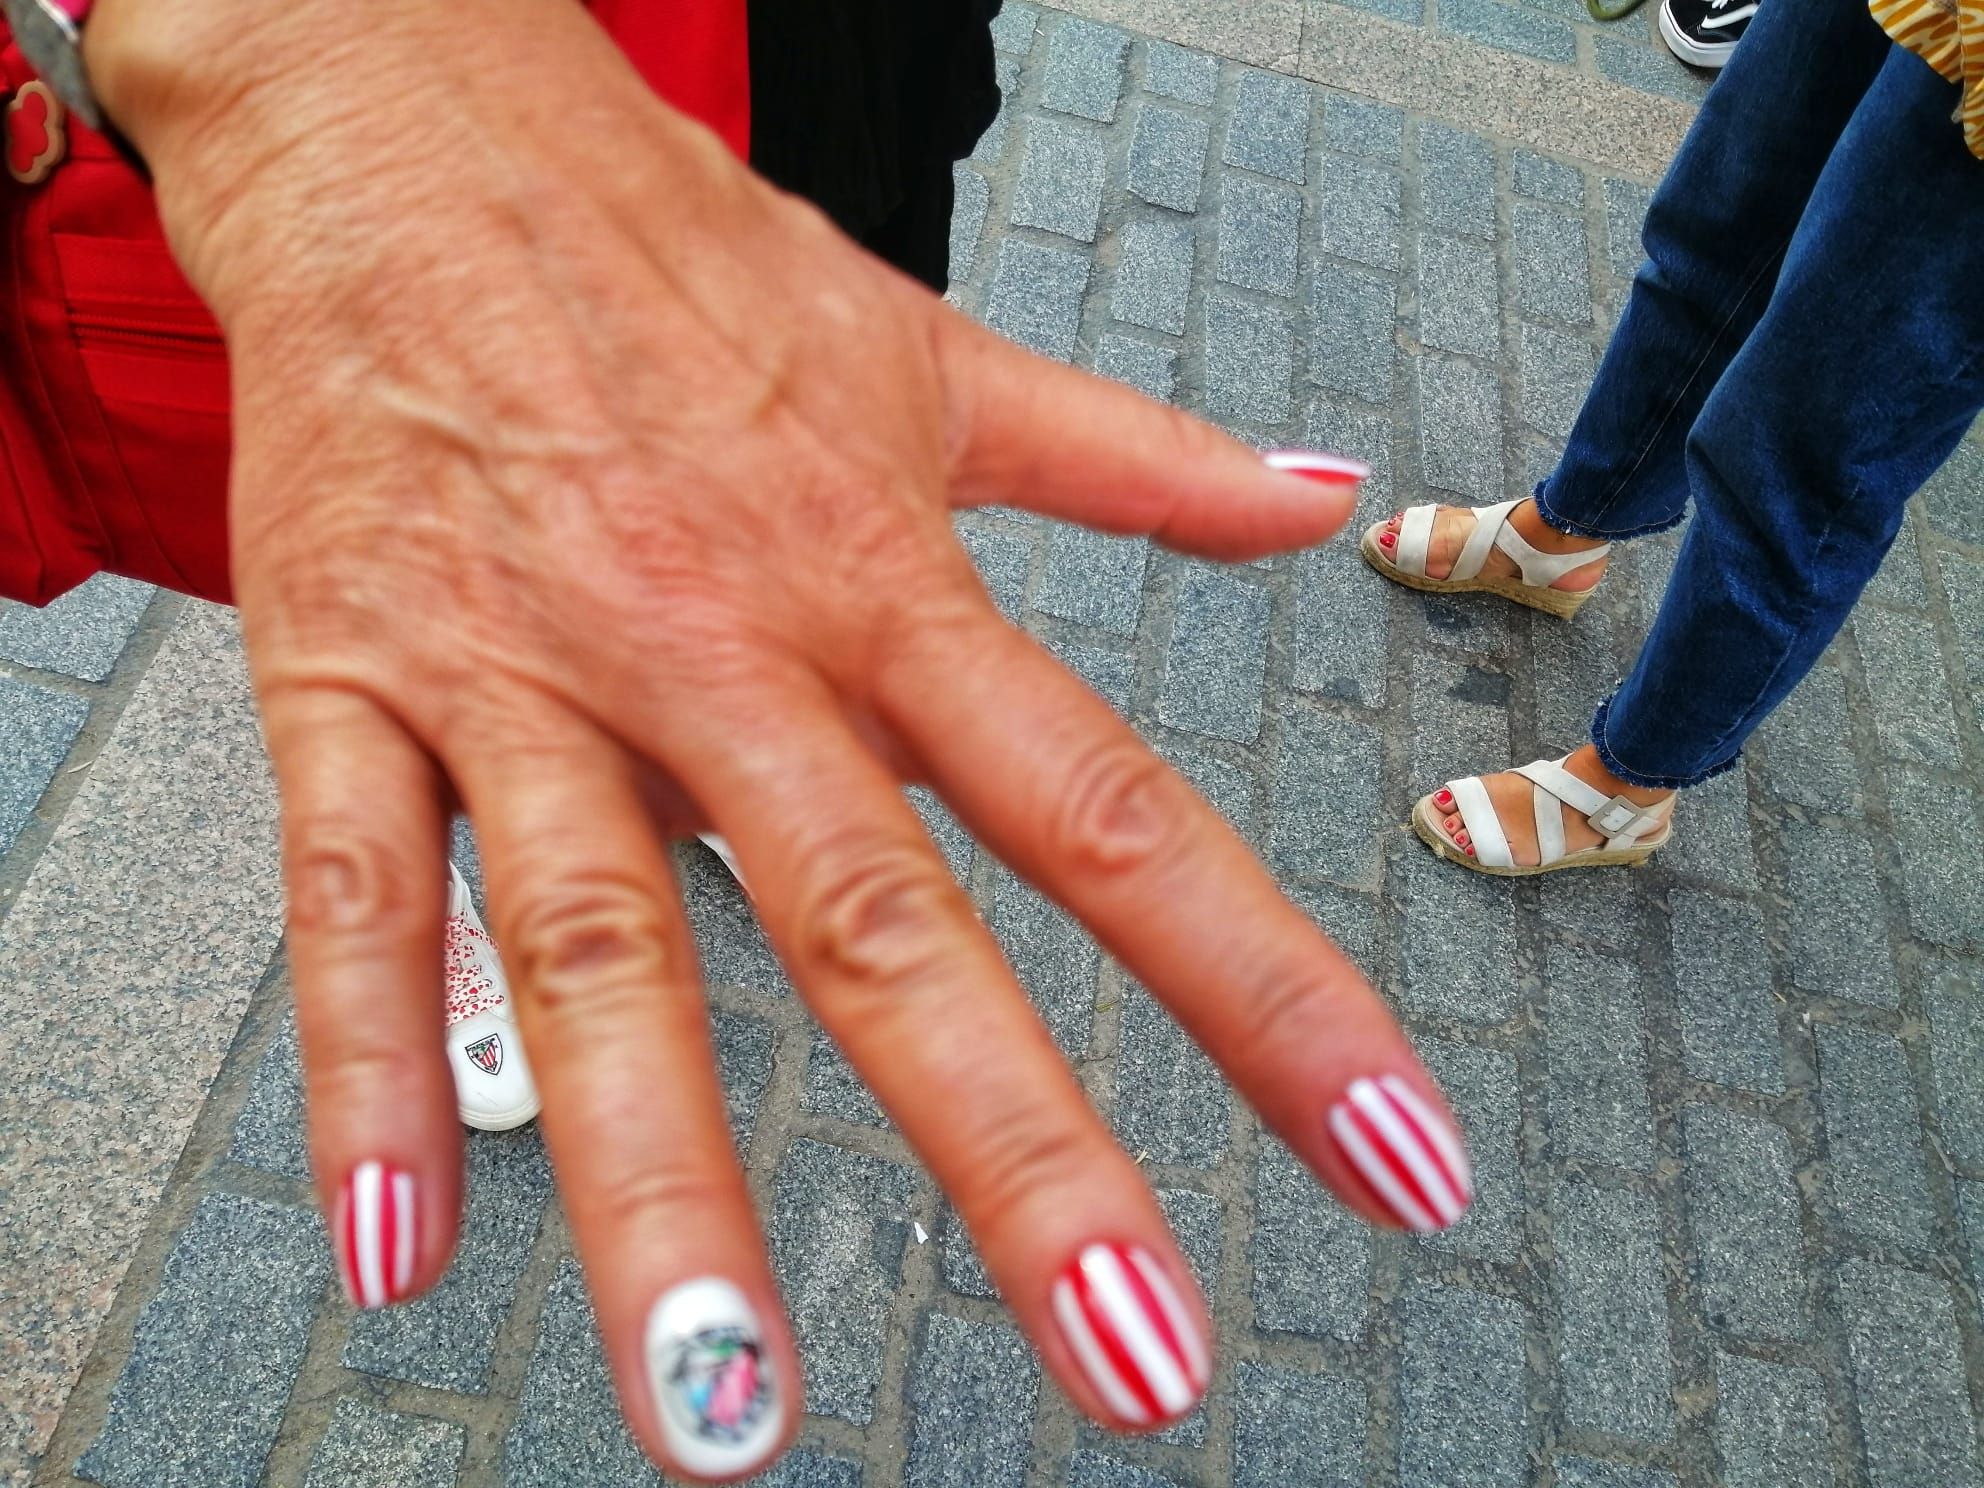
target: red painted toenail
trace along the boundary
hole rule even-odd
[[[1435,797],[1436,804],[1442,808],[1450,808],[1454,803],[1454,798],[1451,791],[1443,789]]]
[[[1475,848],[1471,845],[1465,845],[1464,848],[1468,855],[1473,856],[1475,855]]]
[[[1396,539],[1392,533],[1387,532],[1380,535],[1379,539],[1380,545],[1386,548],[1390,548],[1395,545]]]

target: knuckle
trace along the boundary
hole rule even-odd
[[[328,1028],[312,1028],[304,1043],[310,1114],[332,1116],[343,1111],[360,1112],[375,1110],[386,1099],[402,1099],[406,1092],[418,1088],[427,1071],[424,1066],[431,1055],[424,1047],[384,1040],[357,1027],[350,1019]]]
[[[1332,1009],[1334,1002],[1322,977],[1311,966],[1281,964],[1256,977],[1237,1001],[1238,1025],[1235,1060],[1239,1068],[1262,1073],[1287,1066],[1292,1052],[1325,1044],[1332,1038]]]
[[[953,932],[961,920],[961,894],[954,880],[936,866],[930,853],[907,843],[875,841],[845,844],[814,856],[829,866],[802,892],[798,910],[798,942],[806,966],[832,975],[841,986],[889,991],[918,980],[956,950]]]
[[[710,1165],[646,1154],[640,1165],[595,1184],[586,1199],[600,1225],[622,1240],[651,1236],[656,1243],[668,1243],[683,1233],[686,1224],[701,1229],[712,1216],[729,1211],[735,1204],[734,1189]]]
[[[1077,760],[1059,804],[1051,843],[1063,860],[1076,870],[1119,877],[1158,871],[1184,852],[1189,831],[1190,814],[1179,809],[1181,792],[1168,766],[1137,742],[1112,740]]]
[[[609,1012],[620,999],[654,997],[675,978],[687,949],[671,931],[654,896],[639,885],[607,874],[579,875],[541,889],[509,918],[504,947],[514,961],[520,992],[540,1017],[555,1020],[572,1017],[594,1018]]]
[[[435,864],[433,895],[415,892],[422,875],[405,853],[338,813],[293,813],[286,825],[284,874],[289,894],[289,922],[292,932],[307,935],[393,934],[411,928],[423,907],[430,905],[438,894],[439,870]]]
[[[996,1121],[986,1122],[976,1135],[973,1181],[974,1210],[980,1226],[1010,1221],[1024,1225],[1028,1207],[1041,1202],[1059,1203],[1065,1195],[1092,1184],[1096,1148],[1081,1127],[1036,1105],[1001,1106]]]

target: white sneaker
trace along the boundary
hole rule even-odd
[[[741,888],[749,895],[749,888],[733,850],[725,838],[713,833],[699,833],[697,839],[720,860]]]
[[[507,983],[496,948],[473,904],[467,884],[452,864],[445,946],[446,1028],[448,1054],[457,1092],[460,1119],[471,1128],[500,1132],[522,1125],[538,1115],[540,1102],[509,1003]]]

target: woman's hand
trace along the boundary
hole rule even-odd
[[[99,0],[89,59],[108,108],[152,164],[174,249],[226,328],[235,385],[234,576],[284,806],[291,951],[309,1073],[314,1167],[342,1244],[400,1293],[429,1286],[447,1266],[460,1200],[459,1135],[439,1020],[444,822],[451,789],[473,814],[562,1188],[626,1411],[647,1448],[682,1473],[721,1478],[761,1467],[797,1425],[800,1376],[725,1123],[690,936],[648,803],[655,774],[698,803],[738,852],[768,932],[808,1000],[957,1204],[1009,1304],[1071,1396],[1110,1425],[1147,1428],[1187,1410],[1208,1382],[1207,1317],[1150,1192],[1089,1105],[905,800],[886,757],[929,779],[982,841],[1070,909],[1201,1041],[1277,1132],[1358,1211],[1383,1222],[1443,1223],[1466,1203],[1465,1164],[1434,1086],[1359,973],[1281,895],[1244,844],[1099,701],[994,611],[952,534],[953,508],[1000,502],[1233,560],[1323,539],[1351,512],[1355,473],[1288,473],[1187,417],[1011,348],[851,246],[811,209],[771,190],[651,94],[572,0],[286,0]],[[359,1234],[390,1203],[399,1223]]]

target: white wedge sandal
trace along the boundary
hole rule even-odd
[[[1514,770],[1532,782],[1532,805],[1541,861],[1537,866],[1517,866],[1486,786],[1479,776],[1446,782],[1455,804],[1450,811],[1436,807],[1434,793],[1419,799],[1410,818],[1416,834],[1446,860],[1494,876],[1530,876],[1572,868],[1641,865],[1672,836],[1673,799],[1645,808],[1622,796],[1609,796],[1564,768],[1568,757],[1537,761]],[[1605,838],[1603,845],[1566,853],[1563,807],[1583,815],[1589,826]],[[1441,818],[1458,812],[1474,849],[1472,855],[1446,835]]]
[[[1447,578],[1431,578],[1425,571],[1438,505],[1416,505],[1403,511],[1394,558],[1377,541],[1387,522],[1376,523],[1365,532],[1359,549],[1368,563],[1382,575],[1406,587],[1433,593],[1487,592],[1566,619],[1575,615],[1596,589],[1574,592],[1549,587],[1566,575],[1608,555],[1610,544],[1569,554],[1548,554],[1529,543],[1507,520],[1520,499],[1471,509],[1476,522]],[[1521,578],[1481,576],[1491,550],[1500,550],[1517,564]]]

